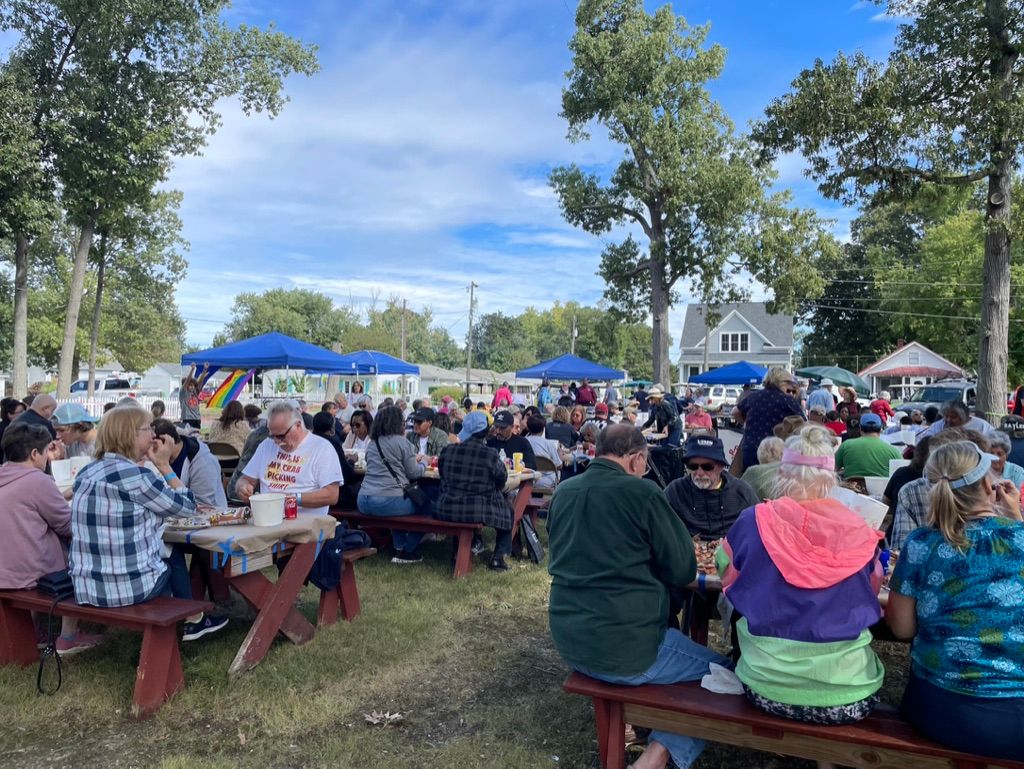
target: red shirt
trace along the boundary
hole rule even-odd
[[[713,430],[714,428],[711,416],[707,412],[703,412],[700,414],[687,414],[685,418],[685,424],[687,428],[701,428],[709,430]]]
[[[880,398],[871,402],[869,407],[871,411],[880,417],[885,424],[895,413],[889,402]]]
[[[840,421],[833,422],[824,423],[824,426],[832,431],[837,436],[841,436],[847,432],[847,425]]]
[[[576,402],[581,405],[594,405],[596,402],[596,394],[592,387],[585,385],[587,386],[582,386],[577,389]]]

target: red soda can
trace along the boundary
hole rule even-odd
[[[298,510],[297,497],[293,495],[287,495],[285,499],[284,516],[285,519],[297,519]]]

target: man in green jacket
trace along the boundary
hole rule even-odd
[[[691,537],[656,485],[642,477],[646,472],[648,450],[644,437],[632,424],[610,425],[598,435],[596,458],[584,473],[560,484],[551,502],[547,522],[549,541],[549,569],[552,579],[549,607],[551,633],[558,651],[572,668],[589,676],[613,684],[634,685],[700,680],[713,662],[732,668],[728,659],[688,639],[679,630],[667,628],[670,587],[683,588],[696,577],[696,561]],[[689,767],[703,750],[704,741],[655,729],[641,758],[633,767],[664,769],[669,757],[682,769]]]
[[[407,433],[407,439],[415,448],[417,453],[433,457],[439,456],[443,448],[449,444],[448,434],[433,426],[435,415],[434,409],[428,407],[421,407],[412,414],[413,430]]]

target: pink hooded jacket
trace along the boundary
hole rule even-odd
[[[0,467],[0,589],[18,589],[34,587],[40,576],[67,568],[65,548],[60,539],[70,540],[70,508],[58,489],[52,477],[37,469],[21,464],[8,463]]]

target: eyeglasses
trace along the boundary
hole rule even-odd
[[[280,442],[284,441],[292,430],[299,422],[293,422],[284,433],[278,434],[269,434],[268,438],[269,437],[275,442]]]
[[[715,463],[687,463],[686,467],[690,472],[694,472],[699,469],[705,472],[711,472],[715,470],[716,466]]]
[[[645,465],[648,463],[649,459],[647,452],[634,452],[629,456],[634,456],[642,460]]]
[[[156,432],[152,425],[149,425],[144,427],[138,428],[138,432],[148,432],[152,433]]]

